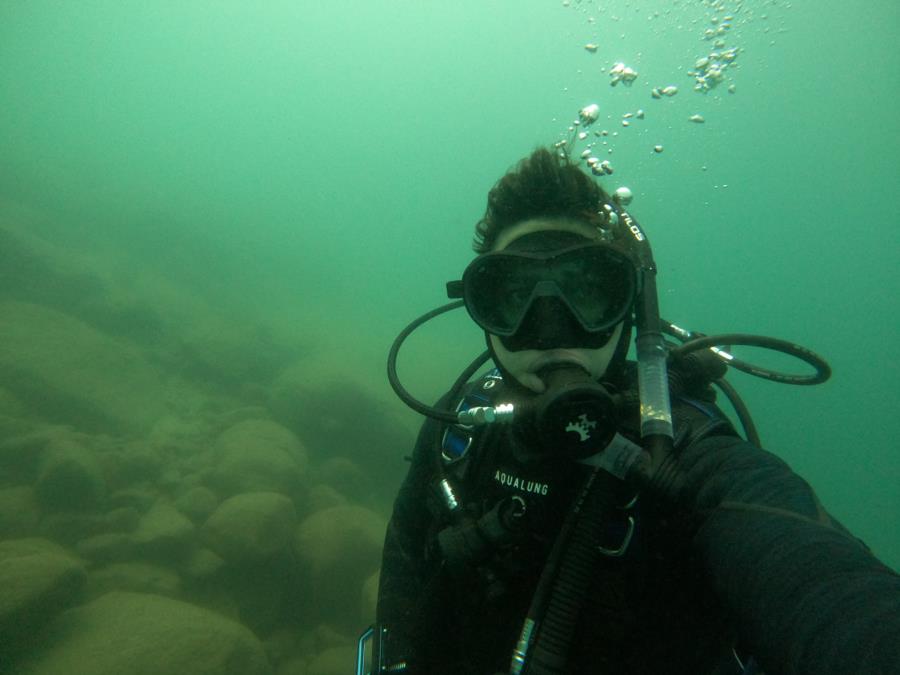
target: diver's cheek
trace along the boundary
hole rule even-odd
[[[619,323],[614,330],[608,343],[599,349],[585,350],[586,354],[586,361],[589,365],[591,374],[594,379],[599,379],[605,374],[613,358],[623,330],[623,324]]]

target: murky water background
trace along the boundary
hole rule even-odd
[[[86,588],[160,592],[147,577],[176,574],[165,595],[216,609],[254,628],[280,672],[328,672],[328,649],[346,653],[348,636],[367,620],[359,586],[377,564],[377,544],[355,548],[353,541],[377,541],[419,420],[392,398],[382,372],[389,342],[408,320],[443,301],[443,283],[458,276],[469,259],[472,231],[493,181],[534,147],[567,138],[580,109],[595,102],[600,112],[584,140],[615,172],[599,180],[609,189],[625,184],[636,194],[632,209],[654,241],[664,317],[707,334],[740,331],[787,338],[823,354],[835,369],[828,384],[804,390],[732,375],[754,414],[764,443],[813,483],[828,508],[892,566],[900,565],[900,461],[896,455],[898,237],[896,203],[900,64],[893,41],[900,22],[896,3],[780,1],[526,2],[118,2],[5,2],[0,9],[0,379],[5,504],[4,539],[40,536],[63,546],[63,552],[10,551],[12,556],[80,556],[66,568],[73,594]],[[341,615],[250,606],[259,588],[200,593],[205,578],[295,555],[309,573],[329,562],[304,554],[297,537],[322,549],[314,519],[329,507],[348,523],[373,519],[363,535],[347,524],[333,544],[340,553],[366,562],[343,570],[354,597],[331,604],[354,609]],[[282,501],[262,509],[290,530],[283,546],[264,562],[231,561],[205,520],[230,497],[258,491],[288,495],[295,512],[284,521]],[[483,343],[462,313],[423,329],[402,356],[401,373],[408,386],[424,399],[436,398]],[[220,470],[239,426],[291,455],[297,483],[275,484],[268,466],[261,481],[237,484]],[[172,546],[134,543],[135,533],[177,501],[193,528]],[[70,504],[52,474],[60,443],[79,446],[85,459]],[[191,577],[186,561],[200,550],[213,550],[227,570]],[[109,566],[137,560],[158,566],[116,582]],[[212,492],[212,504],[185,506],[184,494],[198,486]],[[99,553],[83,540],[117,532],[125,537]],[[609,86],[616,62],[635,71],[634,82]],[[297,605],[310,600],[302,580],[290,587]],[[788,369],[794,363],[754,354]],[[55,646],[36,671],[53,663]],[[694,92],[699,76],[711,90]],[[678,94],[652,96],[670,85]]]

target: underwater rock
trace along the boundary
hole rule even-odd
[[[100,466],[92,451],[73,439],[57,439],[47,448],[35,486],[35,494],[41,506],[48,510],[65,511],[80,511],[89,510],[99,507],[106,495],[106,486]]]
[[[113,591],[126,591],[157,594],[176,598],[181,592],[181,580],[178,574],[167,567],[142,561],[114,563],[89,572],[88,577],[87,593],[90,598],[96,598]]]
[[[32,534],[36,531],[40,516],[39,508],[32,488],[27,485],[0,489],[0,539],[24,536]]]
[[[297,366],[285,372],[274,387],[270,405],[278,420],[301,436],[315,459],[322,461],[335,457],[346,457],[356,464],[368,478],[365,484],[348,497],[364,505],[387,508],[392,503],[406,470],[399,448],[413,447],[416,437],[399,414],[394,401],[388,402],[369,390],[351,375],[322,372],[311,378],[309,369]]]
[[[176,369],[190,373],[194,379],[202,380],[222,390],[246,390],[247,386],[255,383],[265,385],[279,372],[285,362],[294,356],[295,346],[282,344],[262,326],[254,322],[233,321],[231,317],[209,314],[193,324],[182,327],[178,334],[180,361],[173,364]]]
[[[0,637],[0,652],[4,652],[17,646],[20,641],[28,640],[36,630],[67,606],[78,600],[87,578],[82,563],[63,548],[46,539],[28,538],[0,541]],[[5,660],[0,653],[0,662]]]
[[[137,509],[127,506],[115,508],[106,513],[102,519],[104,531],[109,532],[131,532],[138,526],[140,519],[140,514]]]
[[[217,582],[205,585],[197,586],[190,588],[190,599],[193,604],[217,613],[229,619],[240,622],[240,609],[236,600],[228,590],[224,588]]]
[[[166,414],[156,420],[147,436],[147,441],[159,451],[168,456],[190,457],[197,454],[211,434],[211,426],[207,420],[195,417],[186,417],[170,414]]]
[[[324,619],[348,628],[358,625],[360,594],[364,582],[380,565],[386,520],[373,511],[357,506],[338,506],[318,512],[307,518],[298,526],[293,547],[308,574],[309,591],[313,603],[322,608],[321,615]]]
[[[293,459],[301,470],[305,470],[308,459],[308,451],[297,436],[289,429],[277,423],[267,419],[249,419],[238,422],[226,429],[218,438],[216,442],[217,451],[224,452],[238,448],[244,449],[249,445],[281,450]]]
[[[178,488],[182,485],[183,477],[179,468],[173,466],[168,468],[157,478],[156,483],[163,491],[169,494],[178,490]]]
[[[342,506],[347,504],[347,498],[330,485],[324,484],[318,484],[311,487],[308,494],[307,504],[311,513],[336,506]]]
[[[364,625],[374,622],[375,617],[379,586],[380,570],[373,573],[363,584],[361,596],[361,624]]]
[[[229,563],[238,564],[250,563],[268,558],[289,545],[297,520],[295,509],[290,499],[282,494],[270,492],[258,492],[237,495],[225,500],[211,515],[203,527],[204,538],[210,547]]]
[[[132,508],[143,514],[160,498],[160,491],[156,488],[147,483],[141,483],[130,487],[117,490],[110,495],[109,501],[110,505],[115,507]]]
[[[299,657],[291,658],[278,665],[275,675],[308,675],[309,673],[306,660]]]
[[[34,422],[17,415],[10,415],[0,411],[0,437],[5,438],[11,438],[32,432],[35,426]],[[3,451],[0,449],[0,466],[4,463]]]
[[[117,452],[109,454],[106,460],[107,472],[110,484],[114,487],[124,488],[138,482],[151,482],[157,479],[163,469],[163,461],[156,449],[145,442],[133,442],[126,445]]]
[[[333,627],[327,624],[319,624],[312,630],[312,643],[314,646],[314,651],[322,651],[329,648],[345,646],[352,644],[353,640]]]
[[[95,535],[78,541],[75,548],[80,556],[90,561],[103,563],[126,560],[133,556],[134,546],[130,535],[119,532],[112,532]]]
[[[354,496],[364,494],[369,490],[370,478],[357,463],[346,457],[337,456],[325,460],[319,467],[319,474],[325,483],[341,494]]]
[[[79,430],[104,432],[143,433],[165,412],[166,394],[159,371],[148,363],[142,351],[130,344],[107,336],[71,315],[45,307],[21,302],[5,301],[0,304],[0,342],[5,346],[0,352],[0,380],[16,398],[47,421],[68,424]]]
[[[149,554],[167,556],[180,554],[185,551],[192,539],[195,532],[195,525],[164,499],[159,499],[141,519],[132,537],[132,541],[137,548]]]
[[[0,466],[9,477],[17,477],[21,483],[33,483],[36,479],[39,467],[47,449],[57,439],[71,439],[73,434],[69,428],[53,425],[46,425],[39,428],[16,434],[3,435],[0,444]]]
[[[276,672],[281,673],[283,663],[298,657],[302,662],[305,669],[306,659],[299,654],[299,648],[301,640],[307,629],[299,624],[288,624],[277,629],[263,641],[270,663],[278,667]]]
[[[242,422],[250,420],[267,420],[270,416],[268,411],[264,406],[250,405],[238,408],[234,408],[220,414],[215,418],[220,430],[225,430]]]
[[[190,551],[183,565],[183,574],[192,581],[201,582],[215,576],[225,566],[225,561],[218,555],[214,552],[206,548],[195,548]]]
[[[255,560],[244,565],[230,564],[223,568],[219,585],[226,590],[236,603],[241,622],[253,630],[256,635],[265,636],[284,624],[285,620],[296,620],[297,615],[309,611],[317,614],[322,609],[310,603],[302,591],[305,580],[302,576],[303,572],[289,549],[284,549],[268,558]]]
[[[335,572],[337,564],[348,563],[356,567],[365,567],[369,573],[378,568],[386,525],[385,519],[377,513],[363,507],[347,505],[334,507],[320,511],[308,517],[298,526],[294,542],[298,555],[309,564],[313,573]]]
[[[351,647],[355,644],[355,640],[338,631],[334,627],[327,624],[317,624],[313,630],[307,630],[299,637],[298,646],[299,656],[307,665],[320,654],[328,650]]]
[[[213,491],[204,486],[196,486],[189,489],[175,499],[174,504],[178,510],[196,524],[204,522],[217,507],[220,501]]]
[[[137,525],[140,517],[137,511],[130,507],[122,507],[104,514],[68,513],[58,513],[46,515],[41,519],[38,530],[42,535],[62,543],[74,545],[78,541],[94,535],[110,532],[131,532]]]
[[[221,434],[215,444],[217,466],[212,478],[214,483],[230,494],[266,491],[278,492],[294,497],[300,492],[307,464],[307,450],[291,431],[276,423],[266,420],[247,420],[231,427]]]
[[[156,675],[162,673],[189,673],[193,675],[267,675],[272,672],[261,643],[246,627],[211,611],[180,601],[155,595],[113,591],[84,606],[63,613],[53,622],[40,652],[19,670],[28,675],[122,675]]]
[[[356,656],[356,649],[351,646],[343,646],[329,648],[320,653],[309,662],[306,667],[306,675],[345,675],[348,671],[348,663],[354,663]]]

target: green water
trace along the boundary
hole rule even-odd
[[[59,246],[120,282],[130,296],[146,293],[158,306],[189,315],[178,299],[189,294],[241,327],[262,326],[284,349],[315,355],[311,379],[335,372],[389,398],[382,365],[391,338],[408,320],[443,301],[443,282],[458,276],[471,255],[471,233],[493,181],[535,146],[558,141],[581,106],[597,101],[603,114],[596,127],[609,129],[615,175],[602,180],[610,188],[626,183],[636,195],[632,208],[655,244],[664,317],[707,333],[739,331],[778,336],[807,346],[830,359],[835,375],[826,385],[805,390],[734,376],[756,417],[764,443],[814,484],[826,506],[893,567],[900,566],[900,460],[897,455],[898,220],[897,213],[900,65],[896,42],[900,13],[896,2],[728,1],[722,13],[700,1],[560,2],[553,0],[180,2],[52,2],[7,0],[0,5],[0,219]],[[483,343],[462,315],[424,330],[401,361],[402,374],[422,398],[435,398]],[[688,70],[713,47],[701,38],[713,15],[732,13],[736,18],[726,43],[741,50],[726,82],[705,96],[692,91]],[[640,73],[632,87],[610,87],[607,70],[620,59]],[[650,87],[678,84],[678,96],[653,100]],[[383,459],[401,475],[406,446]],[[642,108],[647,115],[623,128],[621,115]],[[354,409],[336,412],[340,424],[354,425]],[[412,430],[418,421],[390,401]],[[692,113],[705,116],[704,125],[687,121]]]

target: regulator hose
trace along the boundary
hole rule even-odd
[[[684,341],[684,344],[674,349],[673,354],[683,357],[691,352],[706,348],[713,349],[730,366],[752,375],[773,381],[796,385],[814,385],[824,382],[831,377],[831,367],[821,356],[802,346],[786,340],[764,336],[741,333],[736,333],[708,336],[701,333],[680,331],[670,323],[661,320],[664,331]],[[725,345],[754,346],[780,352],[797,358],[807,363],[817,371],[811,375],[799,375],[779,372],[758,366],[736,358],[720,349]]]
[[[587,597],[587,590],[596,574],[603,531],[614,508],[618,479],[603,470],[595,470],[588,478],[549,556],[532,600],[512,662],[510,672],[514,675],[563,675],[567,672],[568,657],[578,620]]]
[[[399,398],[411,408],[421,414],[438,420],[455,424],[458,420],[455,412],[442,410],[423,404],[412,396],[401,384],[396,369],[397,355],[404,341],[413,331],[426,322],[437,316],[462,306],[465,301],[459,300],[444,305],[426,313],[416,319],[403,329],[394,341],[389,352],[387,364],[387,374],[389,382]],[[478,367],[473,361],[471,373],[468,368],[458,380],[465,375],[467,380]]]

